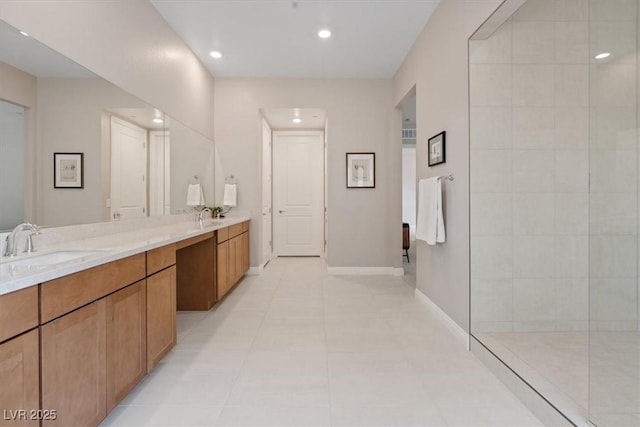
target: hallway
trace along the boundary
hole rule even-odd
[[[178,345],[107,418],[100,426],[479,426],[539,426],[537,419],[472,355],[466,351],[413,294],[413,290],[400,277],[380,276],[327,276],[325,261],[317,258],[280,258],[272,261],[260,276],[246,276],[232,294],[210,312],[178,312]]]

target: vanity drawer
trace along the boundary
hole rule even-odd
[[[147,275],[153,274],[176,263],[176,247],[175,243],[170,245],[164,246],[147,252]]]
[[[240,223],[239,224],[235,224],[228,227],[229,231],[229,238],[232,238],[243,233],[243,225],[244,224]]]
[[[220,243],[225,241],[229,239],[229,227],[225,227],[217,230],[217,243]]]
[[[246,221],[242,223],[242,231],[243,233],[249,231],[249,221]]]
[[[144,252],[136,255],[99,266],[43,283],[41,287],[41,323],[45,323],[62,315],[103,297],[128,285],[146,278],[146,257]]]
[[[38,286],[33,286],[0,296],[0,343],[38,325]]]

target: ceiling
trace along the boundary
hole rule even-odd
[[[73,78],[92,78],[97,76],[83,67],[74,62],[37,41],[29,37],[23,35],[15,28],[0,20],[0,61],[6,63],[27,73],[37,77],[44,78],[64,77]]]
[[[326,120],[326,114],[324,109],[310,108],[272,108],[263,110],[264,117],[272,129],[324,129]],[[294,117],[298,117],[301,121],[297,124],[292,121]]]
[[[440,0],[194,0],[151,0],[151,2],[175,31],[195,53],[215,77],[323,78],[391,78],[394,74]],[[316,34],[325,27],[333,33],[329,39],[320,39]],[[211,50],[222,51],[223,57],[217,60],[208,56]]]
[[[145,107],[127,108],[106,108],[106,110],[139,126],[145,129],[152,130],[161,130],[170,128],[169,117],[164,115],[158,110],[150,106]],[[153,120],[157,118],[161,119],[164,121],[160,123],[155,123]]]

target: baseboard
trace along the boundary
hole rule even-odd
[[[264,269],[264,265],[259,265],[261,266],[254,267],[250,267],[246,273],[246,275],[251,276],[256,276],[261,274]]]
[[[458,341],[469,351],[469,334],[452,319],[448,315],[420,290],[416,288],[414,292],[415,297],[426,305],[431,312],[435,314],[438,318],[455,336]]]
[[[388,275],[399,276],[404,275],[404,271],[402,268],[386,267],[328,267],[328,274],[331,275]]]

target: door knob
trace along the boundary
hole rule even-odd
[[[287,211],[283,210],[279,210],[280,215],[281,214]]]

